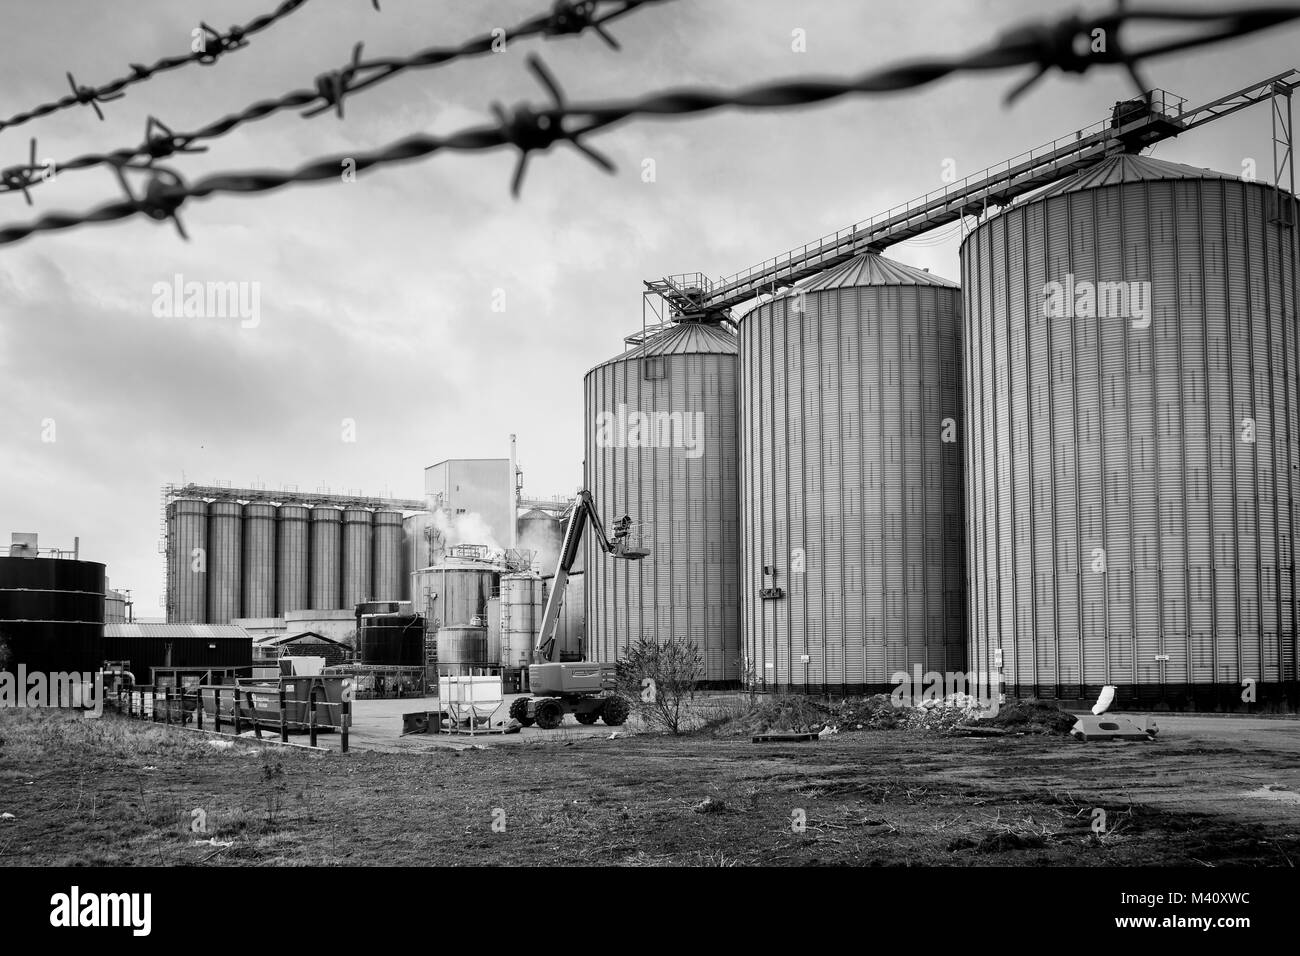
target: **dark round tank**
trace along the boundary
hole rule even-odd
[[[424,662],[424,648],[425,638],[423,618],[418,615],[388,614],[362,615],[359,640],[361,664],[399,666],[422,666]]]
[[[14,673],[20,664],[30,671],[59,672],[96,670],[103,664],[99,657],[103,634],[105,599],[105,567],[102,563],[49,558],[0,557],[0,639],[8,646],[9,658],[4,668]]]

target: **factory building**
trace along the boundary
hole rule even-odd
[[[970,628],[970,667],[981,672],[999,668],[1008,694],[1076,699],[1094,697],[1103,684],[1117,685],[1120,701],[1204,708],[1238,705],[1253,681],[1258,702],[1297,696],[1296,492],[1300,492],[1300,408],[1298,355],[1295,198],[1260,182],[1134,155],[1120,155],[1038,192],[981,223],[962,243]]]
[[[955,283],[868,252],[758,304],[739,320],[743,636],[752,679],[765,689],[847,693],[889,692],[896,672],[956,671],[965,669],[964,577],[960,361],[961,292]]]
[[[585,377],[585,482],[607,523],[624,514],[634,515],[649,556],[638,562],[610,561],[591,537],[586,542],[585,605],[586,653],[594,660],[615,661],[639,638],[692,640],[705,660],[705,683],[730,685],[740,678],[739,513],[739,469],[737,435],[737,338],[720,325],[684,320],[590,370]]]

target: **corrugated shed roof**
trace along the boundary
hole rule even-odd
[[[687,354],[738,354],[738,343],[735,335],[718,325],[687,321],[678,323],[673,327],[653,337],[643,344],[616,357],[617,361],[653,356]]]
[[[788,296],[798,289],[808,292],[845,288],[879,286],[931,286],[949,288],[958,288],[959,284],[928,272],[923,269],[902,264],[875,253],[863,253],[848,261],[809,278],[795,283],[795,288],[783,293]]]
[[[216,625],[169,623],[104,624],[104,637],[109,638],[163,638],[186,639],[250,639],[250,635],[244,628],[234,625]]]
[[[1106,160],[1073,176],[1048,186],[1036,193],[1031,194],[1026,201],[1034,201],[1048,197],[1132,182],[1180,179],[1235,179],[1239,177],[1209,169],[1199,168],[1138,155],[1122,154]]]

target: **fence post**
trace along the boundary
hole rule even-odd
[[[196,723],[198,731],[203,729],[203,688],[201,684],[196,689]]]
[[[127,713],[129,719],[134,717],[134,688],[126,688],[127,700]]]
[[[214,700],[214,728],[215,732],[220,733],[221,729],[220,699],[220,685],[212,687]]]
[[[341,704],[341,749],[343,753],[347,753],[349,748],[349,731],[351,712],[351,701],[343,701]]]
[[[150,685],[150,718],[152,722],[157,722],[157,684]]]
[[[279,691],[280,731],[280,738],[281,742],[288,742],[288,734],[286,704],[286,692],[282,682]]]
[[[251,691],[246,691],[246,702],[250,709],[252,715],[251,719],[254,724],[255,735],[258,739],[262,739],[262,732],[261,721],[258,716],[256,704],[253,695]]]
[[[241,732],[241,719],[237,687],[232,690],[233,705],[234,735],[239,736]]]
[[[171,688],[165,686],[164,691],[164,720],[165,724],[170,725],[171,721],[171,699],[172,695]]]
[[[310,746],[317,747],[316,708],[316,687],[311,687],[309,695],[309,707],[310,711],[309,722],[309,740]]]

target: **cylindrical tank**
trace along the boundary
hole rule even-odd
[[[208,507],[208,612],[207,623],[226,624],[242,615],[242,569],[243,557],[242,534],[242,507],[234,501],[214,501]]]
[[[426,615],[431,624],[438,627],[480,625],[486,620],[488,599],[496,593],[501,572],[499,567],[485,563],[455,559],[449,559],[442,564],[413,572],[412,597],[415,610]]]
[[[400,511],[376,511],[373,518],[373,599],[380,601],[396,601],[409,599],[403,593],[405,589],[403,574],[403,519]]]
[[[501,661],[501,648],[502,622],[501,617],[502,597],[490,597],[486,603],[487,659],[493,663]]]
[[[310,522],[311,510],[303,506],[285,504],[278,508],[278,532],[276,570],[276,617],[283,617],[286,612],[308,609],[311,605],[310,576],[309,572],[311,547]]]
[[[171,623],[207,623],[207,553],[208,547],[207,502],[195,499],[178,499],[169,502],[166,509],[168,533],[167,552],[167,620]]]
[[[109,588],[106,583],[104,623],[124,623],[126,619],[126,604],[127,596],[122,592]]]
[[[349,608],[372,599],[372,588],[371,583],[373,542],[372,513],[366,509],[350,508],[343,511],[342,544],[342,608]]]
[[[617,517],[628,513],[641,527],[640,541],[651,553],[640,561],[612,559],[589,537],[586,544],[586,620],[591,658],[614,662],[640,637],[691,640],[702,653],[705,683],[733,683],[739,678],[740,641],[737,404],[737,338],[718,325],[683,320],[642,344],[590,370],[585,377],[585,453],[587,485],[609,532]]]
[[[487,628],[483,626],[473,627],[463,626],[441,627],[437,633],[437,667],[440,674],[463,674],[472,668],[483,667],[494,662],[487,659]]]
[[[960,289],[953,282],[866,252],[758,305],[740,319],[743,598],[748,677],[766,688],[852,693],[888,692],[896,672],[964,670],[964,564],[960,428]]]
[[[312,609],[339,609],[343,606],[341,602],[342,510],[328,506],[312,507],[310,519],[311,535],[311,581],[310,599]]]
[[[426,511],[403,517],[403,583],[407,590],[402,599],[416,601],[417,608],[422,606],[410,589],[412,572],[431,566],[436,563],[430,549],[427,534],[428,529],[432,526],[432,515]]]
[[[519,548],[536,552],[533,567],[543,574],[553,574],[556,569],[567,522],[559,519],[554,515],[535,508],[518,517],[517,522]],[[584,570],[584,553],[580,550],[573,570]]]
[[[264,503],[248,503],[243,508],[243,618],[274,618],[275,606],[276,546],[276,506]]]
[[[542,579],[536,574],[503,575],[500,582],[500,644],[496,660],[504,666],[517,667],[530,661],[542,616]],[[581,596],[570,593],[568,597],[576,600],[581,607]],[[558,653],[554,660],[560,660]]]
[[[1111,683],[1121,701],[1239,707],[1243,681],[1255,681],[1258,701],[1286,693],[1297,702],[1296,511],[1288,505],[1300,489],[1295,230],[1278,226],[1272,187],[1211,171],[1125,154],[1050,187],[979,225],[961,246],[965,295],[966,437],[972,670],[997,669],[1007,694],[1087,699]],[[1283,194],[1295,222],[1296,202]]]
[[[396,666],[424,666],[424,618],[418,615],[402,614],[375,614],[362,616],[359,638],[360,662],[364,664]]]
[[[0,638],[7,644],[11,658],[4,669],[15,675],[20,664],[29,672],[89,672],[102,668],[101,648],[105,610],[105,567],[102,563],[48,558],[0,557]],[[17,693],[27,693],[27,688],[18,686]]]

